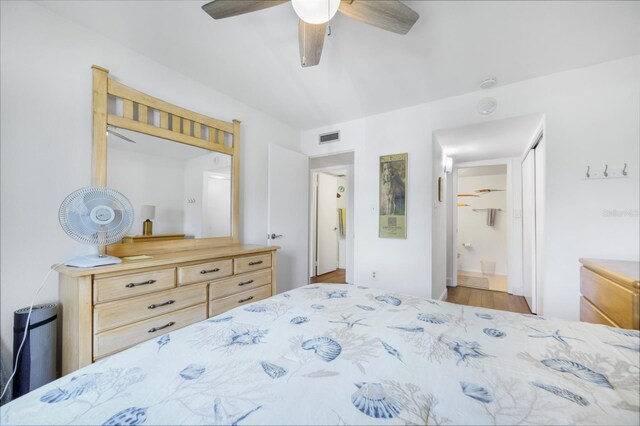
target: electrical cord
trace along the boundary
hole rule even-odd
[[[25,332],[24,334],[16,355],[15,360],[13,371],[6,383],[1,395],[0,396],[0,400],[5,397],[6,392],[14,377],[16,373],[19,360],[20,360],[20,354],[25,343],[29,330],[30,320],[36,298],[47,282],[48,279],[54,269],[63,264],[56,264],[51,268],[45,276],[40,286],[32,298],[27,317],[26,321]]]

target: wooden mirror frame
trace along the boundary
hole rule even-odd
[[[120,257],[142,254],[154,254],[216,247],[238,243],[239,219],[239,174],[240,152],[240,121],[225,122],[179,107],[126,86],[109,77],[109,70],[93,64],[93,90],[92,119],[93,133],[92,186],[107,186],[107,126],[110,125],[217,152],[232,155],[232,188],[231,237],[202,238],[149,242],[119,243],[106,246],[103,251],[107,254]],[[123,100],[123,117],[108,113],[107,103],[110,95]],[[159,111],[159,126],[148,123],[148,109]],[[231,135],[231,146],[225,144],[227,134]],[[133,112],[137,108],[137,117]]]

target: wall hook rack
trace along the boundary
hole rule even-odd
[[[593,171],[590,165],[587,165],[586,173],[583,176],[585,180],[607,179],[624,178],[628,177],[628,167],[627,163],[623,163],[623,165],[619,166],[613,165],[610,170],[609,164],[604,164],[604,168],[599,170],[598,170],[597,166]]]

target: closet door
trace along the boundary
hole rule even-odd
[[[533,314],[537,312],[536,263],[536,189],[536,158],[535,149],[531,149],[522,163],[522,193],[523,213],[522,217],[523,235],[523,290],[524,296]]]

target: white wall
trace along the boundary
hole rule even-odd
[[[264,244],[267,231],[267,146],[271,143],[298,150],[299,132],[262,113],[61,17],[31,2],[0,2],[0,19],[1,163],[1,271],[0,280],[1,340],[3,359],[9,362],[12,342],[12,311],[27,305],[51,265],[85,252],[87,248],[70,239],[59,226],[57,217],[58,207],[67,194],[91,182],[91,64],[108,67],[113,75],[126,84],[155,96],[207,115],[227,120],[242,119],[240,201],[241,241]],[[40,303],[57,301],[57,279],[54,274],[36,301]]]
[[[432,155],[432,212],[433,216],[432,223],[432,273],[431,277],[432,283],[432,297],[440,299],[445,298],[446,287],[447,281],[446,277],[447,273],[446,269],[447,265],[447,205],[449,200],[447,198],[447,188],[444,170],[445,158],[442,148],[436,139],[433,140]],[[438,179],[442,177],[442,201],[438,201]]]
[[[354,266],[355,273],[354,282],[359,285],[370,285],[385,289],[419,295],[425,297],[431,296],[431,195],[432,186],[424,184],[431,181],[431,129],[422,108],[409,108],[380,115],[303,132],[301,142],[301,150],[311,156],[350,151],[354,151],[354,243],[355,247]],[[378,239],[378,173],[380,156],[408,152],[407,213],[407,239]],[[335,128],[341,130],[341,142],[318,146],[318,134],[330,131]],[[372,272],[376,272],[377,279],[372,279]]]
[[[481,260],[495,262],[495,274],[507,275],[507,232],[508,228],[507,217],[508,213],[506,200],[507,180],[506,174],[497,175],[458,177],[458,184],[457,191],[461,194],[475,194],[476,189],[489,188],[501,189],[503,191],[484,194],[479,197],[458,197],[458,202],[471,205],[467,207],[458,207],[458,233],[457,250],[461,255],[458,261],[458,271],[481,272]],[[502,209],[496,213],[494,226],[486,226],[487,214],[486,210],[476,212],[472,209],[487,209],[492,208]],[[462,243],[471,243],[471,248],[463,247]]]
[[[183,234],[184,210],[184,183],[185,163],[181,160],[129,151],[110,149],[108,154],[109,186],[123,193],[132,203],[134,210],[134,223],[129,235],[142,235],[142,224],[146,218],[141,217],[141,205],[156,205],[155,219],[153,219],[153,234]]]
[[[218,153],[211,153],[205,155],[189,159],[185,162],[184,173],[184,202],[185,208],[184,233],[195,238],[229,236],[231,232],[231,220],[230,216],[231,206],[231,180],[220,180],[210,185],[208,189],[218,193],[205,194],[205,180],[212,174],[219,177],[230,177],[231,171],[231,157],[227,155]],[[194,202],[188,203],[189,198]]]
[[[355,282],[426,296],[432,295],[431,285],[425,277],[431,277],[431,205],[432,131],[532,113],[544,113],[547,149],[545,233],[546,243],[544,299],[545,315],[571,319],[579,318],[579,257],[595,257],[639,260],[640,233],[638,215],[640,191],[639,159],[640,139],[640,55],[619,60],[551,75],[492,89],[490,93],[499,103],[497,110],[488,117],[478,115],[474,108],[487,91],[476,92],[366,118],[302,132],[301,146],[304,153],[315,154],[355,150],[356,166],[356,244],[358,249],[355,261],[358,274]],[[377,238],[377,163],[379,155],[409,152],[408,240],[385,240]],[[628,163],[628,179],[588,181],[581,179],[588,165],[621,164]],[[317,146],[317,133],[340,129],[342,141],[331,145]],[[371,281],[370,272],[373,268],[380,271],[378,282]],[[604,210],[622,211],[620,216],[607,217]]]

